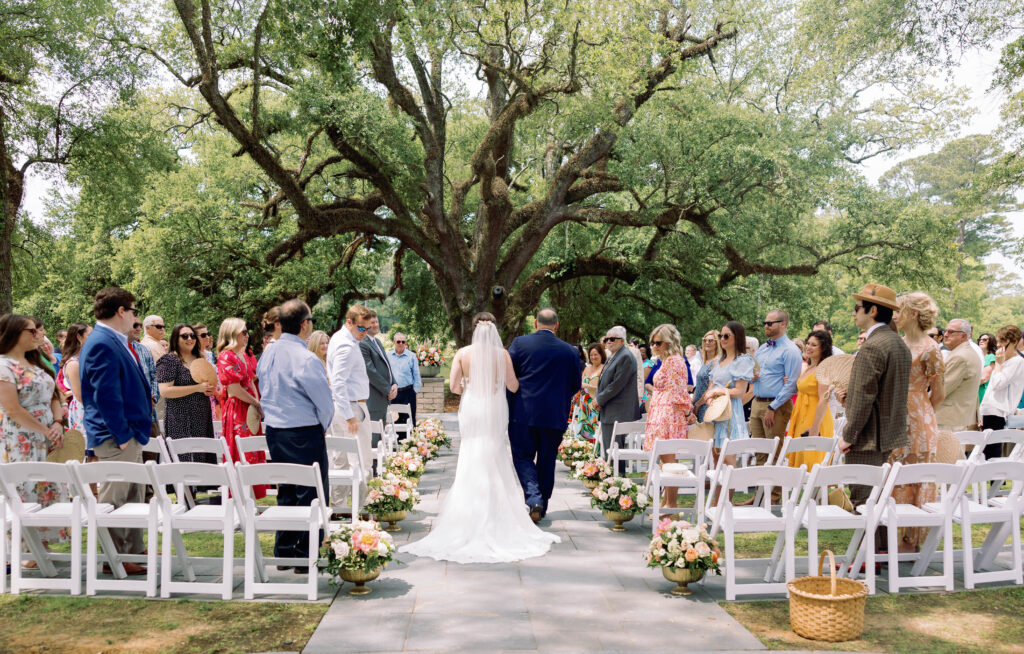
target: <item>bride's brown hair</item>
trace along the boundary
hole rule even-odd
[[[496,320],[493,314],[489,312],[479,312],[474,316],[473,321],[473,328],[475,329],[478,324],[483,321],[496,322]]]

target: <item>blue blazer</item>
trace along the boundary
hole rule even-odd
[[[151,426],[151,404],[150,387],[139,364],[116,335],[103,328],[94,328],[80,353],[80,372],[86,434],[89,448],[93,449],[102,442],[112,437],[119,446],[134,439],[143,444],[148,444]]]
[[[583,365],[576,349],[547,330],[542,330],[533,334],[517,337],[512,343],[509,352],[520,386],[517,394],[510,394],[510,422],[564,431],[567,427],[573,397],[581,387]]]

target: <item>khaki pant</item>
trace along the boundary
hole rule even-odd
[[[351,402],[350,406],[354,416],[359,419],[359,430],[355,436],[349,433],[347,422],[340,411],[335,410],[335,416],[327,432],[327,436],[334,437],[351,438],[355,437],[358,441],[359,453],[364,480],[368,479],[372,474],[373,469],[372,448],[372,438],[369,413],[365,402]],[[346,470],[354,466],[360,465],[360,461],[351,455],[328,452],[329,463],[333,469]],[[332,486],[329,491],[331,504],[335,507],[349,506],[350,488],[342,486]],[[365,480],[360,489],[361,502],[365,504],[366,492]]]
[[[118,507],[128,503],[144,503],[145,485],[120,482],[101,483],[99,487],[98,501]],[[123,462],[142,463],[142,453],[141,444],[133,438],[122,451],[113,438],[109,438],[94,448],[94,453],[100,462]],[[122,554],[142,554],[146,548],[143,538],[143,529],[110,528],[109,533],[118,552]]]

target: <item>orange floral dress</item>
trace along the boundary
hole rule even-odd
[[[941,383],[945,368],[940,346],[930,338],[924,338],[919,344],[910,347],[913,358],[910,377],[907,407],[909,446],[893,450],[890,456],[890,463],[900,462],[904,465],[935,462],[938,438],[938,427],[934,409],[931,403],[928,388],[934,381]],[[893,489],[893,497],[897,503],[914,505],[919,507],[928,502],[936,501],[937,491],[933,483],[901,485]],[[902,528],[899,533],[906,545],[919,546],[927,534],[927,528]]]
[[[244,353],[241,358],[232,351],[225,348],[220,354],[217,360],[218,381],[221,387],[222,431],[233,461],[238,463],[240,456],[236,442],[240,438],[256,435],[262,435],[262,428],[254,434],[249,431],[246,420],[249,405],[238,398],[228,396],[228,385],[239,383],[245,390],[256,398],[260,397],[255,383],[256,365],[256,358]],[[248,463],[266,463],[266,458],[264,452],[252,452],[246,455]],[[253,486],[254,496],[258,499],[266,495],[266,486]]]
[[[688,424],[686,415],[692,411],[692,399],[687,389],[688,378],[686,365],[681,355],[676,354],[667,357],[653,379],[654,391],[650,400],[643,447],[647,451],[652,450],[654,441],[661,439],[676,439],[687,438]]]

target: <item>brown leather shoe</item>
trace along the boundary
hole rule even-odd
[[[530,517],[533,522],[537,523],[543,518],[544,514],[544,509],[542,505],[537,504],[530,507],[529,512]]]
[[[145,566],[131,562],[123,562],[123,566],[126,574],[130,576],[139,576],[148,574]],[[102,569],[104,574],[112,574],[112,570],[110,564],[104,564]]]

